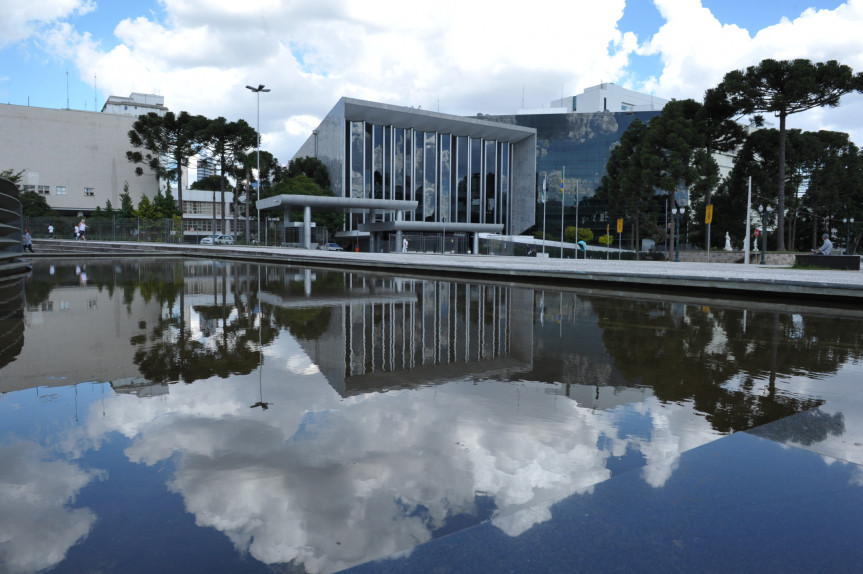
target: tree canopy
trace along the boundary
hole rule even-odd
[[[821,63],[814,63],[806,59],[778,61],[771,59],[766,59],[757,65],[727,73],[714,93],[726,105],[745,114],[771,113],[779,119],[778,148],[777,201],[776,205],[778,250],[785,250],[784,228],[785,214],[785,186],[786,120],[789,115],[820,107],[838,107],[841,96],[854,91],[863,92],[863,73],[854,74],[851,68],[832,60]]]

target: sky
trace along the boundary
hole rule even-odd
[[[440,0],[422,5],[398,0],[127,0],[0,0],[0,103],[61,109],[100,110],[108,95],[128,96],[133,92],[161,94],[170,111],[245,121],[262,132],[262,145],[285,165],[342,96],[459,115],[516,113],[519,109],[549,107],[552,101],[606,81],[666,99],[703,99],[704,91],[718,84],[727,72],[758,64],[764,58],[784,59],[807,58],[817,63],[833,59],[863,72],[863,0],[568,0],[536,0],[521,5],[470,0]],[[846,131],[857,145],[863,145],[863,94],[845,95],[838,108],[813,110],[790,117],[788,128]],[[244,86],[262,84],[272,91],[257,96]]]

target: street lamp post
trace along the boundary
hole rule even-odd
[[[762,221],[762,249],[760,265],[766,265],[766,253],[767,247],[766,243],[767,239],[767,220],[769,213],[773,211],[771,206],[764,206],[763,204],[758,206],[758,210],[761,215]]]
[[[845,223],[846,227],[846,235],[847,239],[846,248],[846,255],[851,254],[851,234],[850,230],[853,225],[854,221],[853,217],[849,218],[843,218],[843,222]]]
[[[680,231],[681,221],[685,212],[685,207],[674,207],[671,209],[675,223],[675,229],[673,233],[673,237],[675,249],[675,256],[674,261],[679,263],[679,247]]]
[[[261,184],[260,155],[260,145],[261,141],[260,130],[260,92],[269,92],[272,90],[265,88],[264,84],[259,84],[256,88],[246,84],[246,88],[256,93],[257,105],[256,150],[258,179],[257,194],[256,198],[260,200]],[[258,234],[260,234],[260,227],[258,230]]]

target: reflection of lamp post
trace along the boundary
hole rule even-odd
[[[675,248],[675,256],[674,261],[679,263],[679,247],[680,231],[681,221],[685,212],[685,207],[674,207],[671,209],[675,222],[675,230],[673,230],[673,237]]]
[[[846,225],[846,234],[847,238],[846,249],[846,255],[851,254],[851,234],[850,229],[854,222],[854,217],[850,218],[843,218],[843,221]]]
[[[260,92],[268,92],[272,90],[266,89],[264,85],[260,84],[257,88],[247,85],[246,88],[257,94],[257,123],[256,132],[257,164],[258,178],[257,195],[256,199],[260,199],[261,188],[260,153],[260,144],[261,140],[260,133]],[[260,233],[260,228],[257,232]]]
[[[441,245],[442,247],[442,254],[445,254],[446,252],[445,248],[446,228],[447,217],[443,215],[442,219],[443,225],[443,233]]]
[[[766,253],[767,247],[766,243],[767,237],[767,218],[769,213],[772,212],[772,207],[768,205],[766,208],[763,204],[759,205],[758,210],[761,215],[762,221],[762,249],[760,265],[766,265]]]

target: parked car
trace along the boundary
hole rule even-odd
[[[344,249],[338,244],[334,242],[330,242],[330,243],[325,244],[324,249],[330,251],[343,251]]]
[[[202,245],[214,245],[218,244],[229,245],[234,245],[234,238],[230,235],[226,235],[216,234],[208,236],[202,238],[199,243]]]

